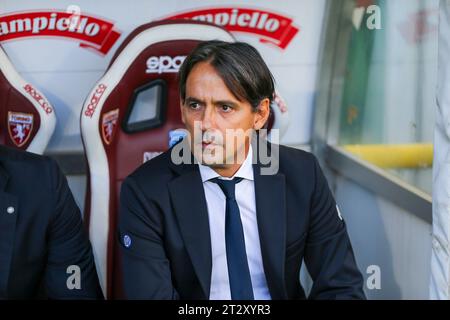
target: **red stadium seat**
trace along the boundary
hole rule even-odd
[[[0,144],[14,147],[36,153],[41,154],[43,153],[54,131],[56,120],[54,109],[43,95],[33,86],[24,80],[15,69],[8,57],[0,46]]]
[[[89,168],[88,183],[86,198],[85,220],[88,226],[98,273],[103,291],[107,298],[122,298],[118,257],[116,253],[116,229],[120,186],[125,177],[146,160],[168,149],[169,145],[169,134],[175,130],[183,127],[180,116],[177,77],[177,72],[186,55],[201,41],[215,39],[234,42],[233,36],[224,29],[210,24],[182,20],[184,21],[163,21],[150,23],[139,27],[126,38],[116,53],[103,77],[97,83],[85,102],[81,115],[81,131]]]

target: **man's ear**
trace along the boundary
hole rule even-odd
[[[257,110],[256,109],[255,115],[253,129],[258,130],[262,128],[267,121],[269,117],[270,111],[270,101],[267,97],[260,102],[260,103]]]
[[[185,124],[184,108],[184,104],[182,99],[180,96],[180,110],[182,123]]]

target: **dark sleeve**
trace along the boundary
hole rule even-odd
[[[121,186],[120,206],[119,229],[119,237],[122,266],[122,280],[126,298],[131,299],[178,299],[178,294],[172,285],[170,265],[164,249],[163,238],[162,214],[156,203],[149,201],[133,179],[134,178],[128,177]]]
[[[52,189],[51,187],[53,206],[54,210],[51,217],[50,224],[47,231],[48,251],[47,264],[45,276],[45,287],[47,296],[51,299],[96,299],[102,297],[93,257],[91,246],[84,228],[83,227],[81,215],[68,186],[66,179],[55,162],[51,159],[49,163]]]
[[[313,281],[313,285],[308,299],[365,299],[363,288],[363,278],[356,264],[352,248],[346,229],[345,223],[338,213],[335,201],[328,186],[328,184],[316,159],[313,156],[314,162],[315,186],[310,211],[310,222],[307,241],[305,251],[305,263]]]

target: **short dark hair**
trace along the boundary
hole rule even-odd
[[[201,42],[186,58],[180,68],[178,76],[179,78],[179,91],[183,104],[186,97],[186,82],[189,74],[197,63],[202,62],[206,62],[215,68],[227,87],[239,101],[245,100],[249,102],[255,112],[262,99],[268,98],[272,102],[274,94],[274,78],[268,67],[259,53],[254,47],[246,43],[240,42],[228,42],[214,40]]]

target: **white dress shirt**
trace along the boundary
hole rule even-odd
[[[207,204],[210,230],[212,253],[212,268],[210,294],[210,300],[231,300],[226,252],[225,231],[225,220],[226,200],[225,196],[219,186],[215,183],[208,180],[218,177],[225,179],[232,179],[235,177],[240,177],[244,179],[236,184],[235,191],[236,200],[239,207],[244,234],[246,251],[254,296],[255,300],[266,300],[271,298],[268,288],[263,266],[259,235],[257,221],[254,180],[252,162],[252,149],[250,145],[248,154],[244,162],[232,178],[222,177],[210,167],[199,164],[199,168],[203,184]]]

